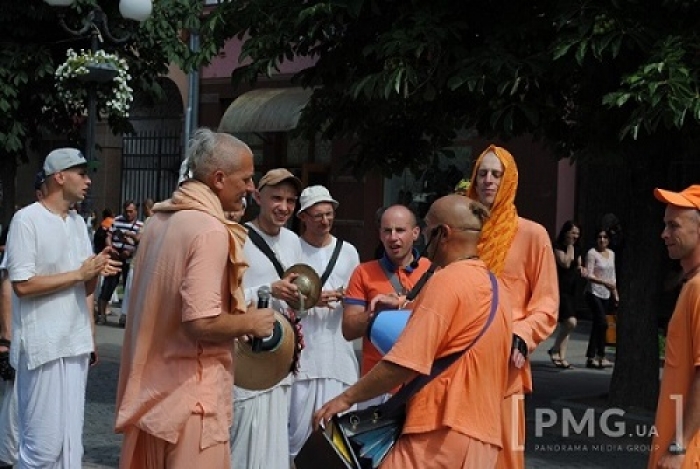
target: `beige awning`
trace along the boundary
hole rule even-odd
[[[224,114],[219,125],[218,131],[234,134],[238,133],[281,132],[292,130],[297,126],[301,112],[308,101],[313,91],[296,87],[291,88],[257,89],[244,93],[233,101]]]

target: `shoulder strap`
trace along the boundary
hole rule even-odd
[[[431,263],[427,271],[420,277],[418,281],[411,290],[407,293],[406,298],[407,301],[413,301],[423,287],[432,276],[437,268],[437,264]]]
[[[436,360],[433,364],[430,375],[421,375],[415,378],[407,384],[401,387],[399,391],[383,404],[379,406],[379,412],[384,415],[391,415],[398,410],[406,403],[408,399],[418,392],[426,385],[445,370],[453,363],[468,351],[476,344],[489,328],[495,316],[499,301],[498,283],[494,274],[489,271],[489,275],[492,287],[492,297],[490,313],[485,325],[475,339],[464,349]]]
[[[336,245],[333,252],[328,264],[324,272],[321,277],[320,282],[321,287],[323,287],[331,274],[339,256],[343,243],[341,239],[336,238]]]
[[[281,279],[284,274],[284,269],[272,250],[269,246],[256,230],[248,223],[245,224],[248,229],[248,235],[251,240],[256,247],[270,260],[278,274]]]
[[[382,259],[380,259],[377,261],[397,294],[402,294],[405,292],[405,288],[403,286],[400,282],[395,272],[390,272],[387,268],[384,262],[382,262]]]

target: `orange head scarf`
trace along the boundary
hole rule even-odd
[[[505,149],[491,144],[478,158],[475,164],[471,179],[471,185],[467,196],[475,200],[479,200],[476,189],[478,183],[477,174],[482,160],[486,154],[491,153],[495,154],[502,164],[504,169],[503,175],[493,204],[490,211],[490,216],[483,225],[482,234],[478,247],[479,255],[492,272],[498,275],[502,272],[507,254],[509,250],[517,230],[518,220],[517,210],[514,203],[518,184],[518,170],[513,156]]]

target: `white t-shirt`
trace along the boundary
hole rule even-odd
[[[257,292],[260,287],[278,281],[280,277],[271,261],[260,251],[248,237],[244,245],[244,256],[249,266],[246,270],[243,277],[243,286],[245,294],[246,303],[251,302],[257,304]],[[269,236],[253,226],[245,225],[249,230],[254,229],[266,242],[278,259],[284,270],[299,262],[301,258],[301,250],[298,236],[290,230],[283,227],[277,236]],[[235,386],[235,399],[240,401],[252,398],[265,391],[252,391]],[[285,312],[287,307],[285,302],[271,297],[270,308],[280,312]],[[289,375],[277,385],[291,385],[291,379]]]
[[[300,367],[296,380],[323,378],[335,378],[348,386],[354,383],[358,380],[358,365],[352,344],[342,336],[342,320],[343,306],[339,301],[333,308],[320,307],[312,308],[301,320],[305,341],[305,347],[301,354]],[[322,290],[335,290],[346,287],[354,270],[359,264],[359,256],[355,247],[347,242],[343,242],[337,261]],[[301,238],[302,262],[312,267],[321,277],[325,271],[338,241],[334,236],[331,243],[320,248],[310,245]]]
[[[615,253],[611,250],[607,248],[608,257],[604,258],[603,253],[597,251],[595,248],[591,248],[587,254],[586,267],[590,275],[598,279],[611,282],[616,283],[615,260]],[[603,285],[596,283],[588,282],[587,290],[599,298],[606,299],[610,298],[611,293],[609,289]]]
[[[93,351],[93,343],[90,318],[87,306],[85,284],[80,282],[71,287],[43,295],[28,297],[14,297],[13,305],[11,363],[17,368],[20,353],[26,353],[29,370],[59,358],[83,355]],[[93,252],[84,220],[76,212],[70,211],[65,219],[53,213],[37,202],[19,211],[14,215],[9,232],[7,246],[7,265],[10,281],[24,281],[38,275],[50,275],[76,270]]]

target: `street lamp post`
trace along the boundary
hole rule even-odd
[[[109,29],[107,16],[98,4],[85,16],[81,29],[72,29],[65,21],[65,14],[60,10],[58,14],[59,23],[64,30],[76,37],[84,37],[89,33],[91,40],[91,51],[94,55],[99,49],[105,38],[114,44],[123,44],[130,38],[130,34],[120,37],[115,37]],[[86,145],[85,152],[87,161],[93,165],[94,159],[97,110],[97,84],[109,82],[115,78],[117,70],[109,64],[98,64],[87,67],[90,72],[81,79],[88,83],[88,118],[86,136]],[[152,10],[152,0],[120,0],[119,10],[124,18],[141,22],[147,20]],[[45,0],[49,5],[57,7],[70,7],[76,0]],[[86,206],[90,204],[88,199]]]

